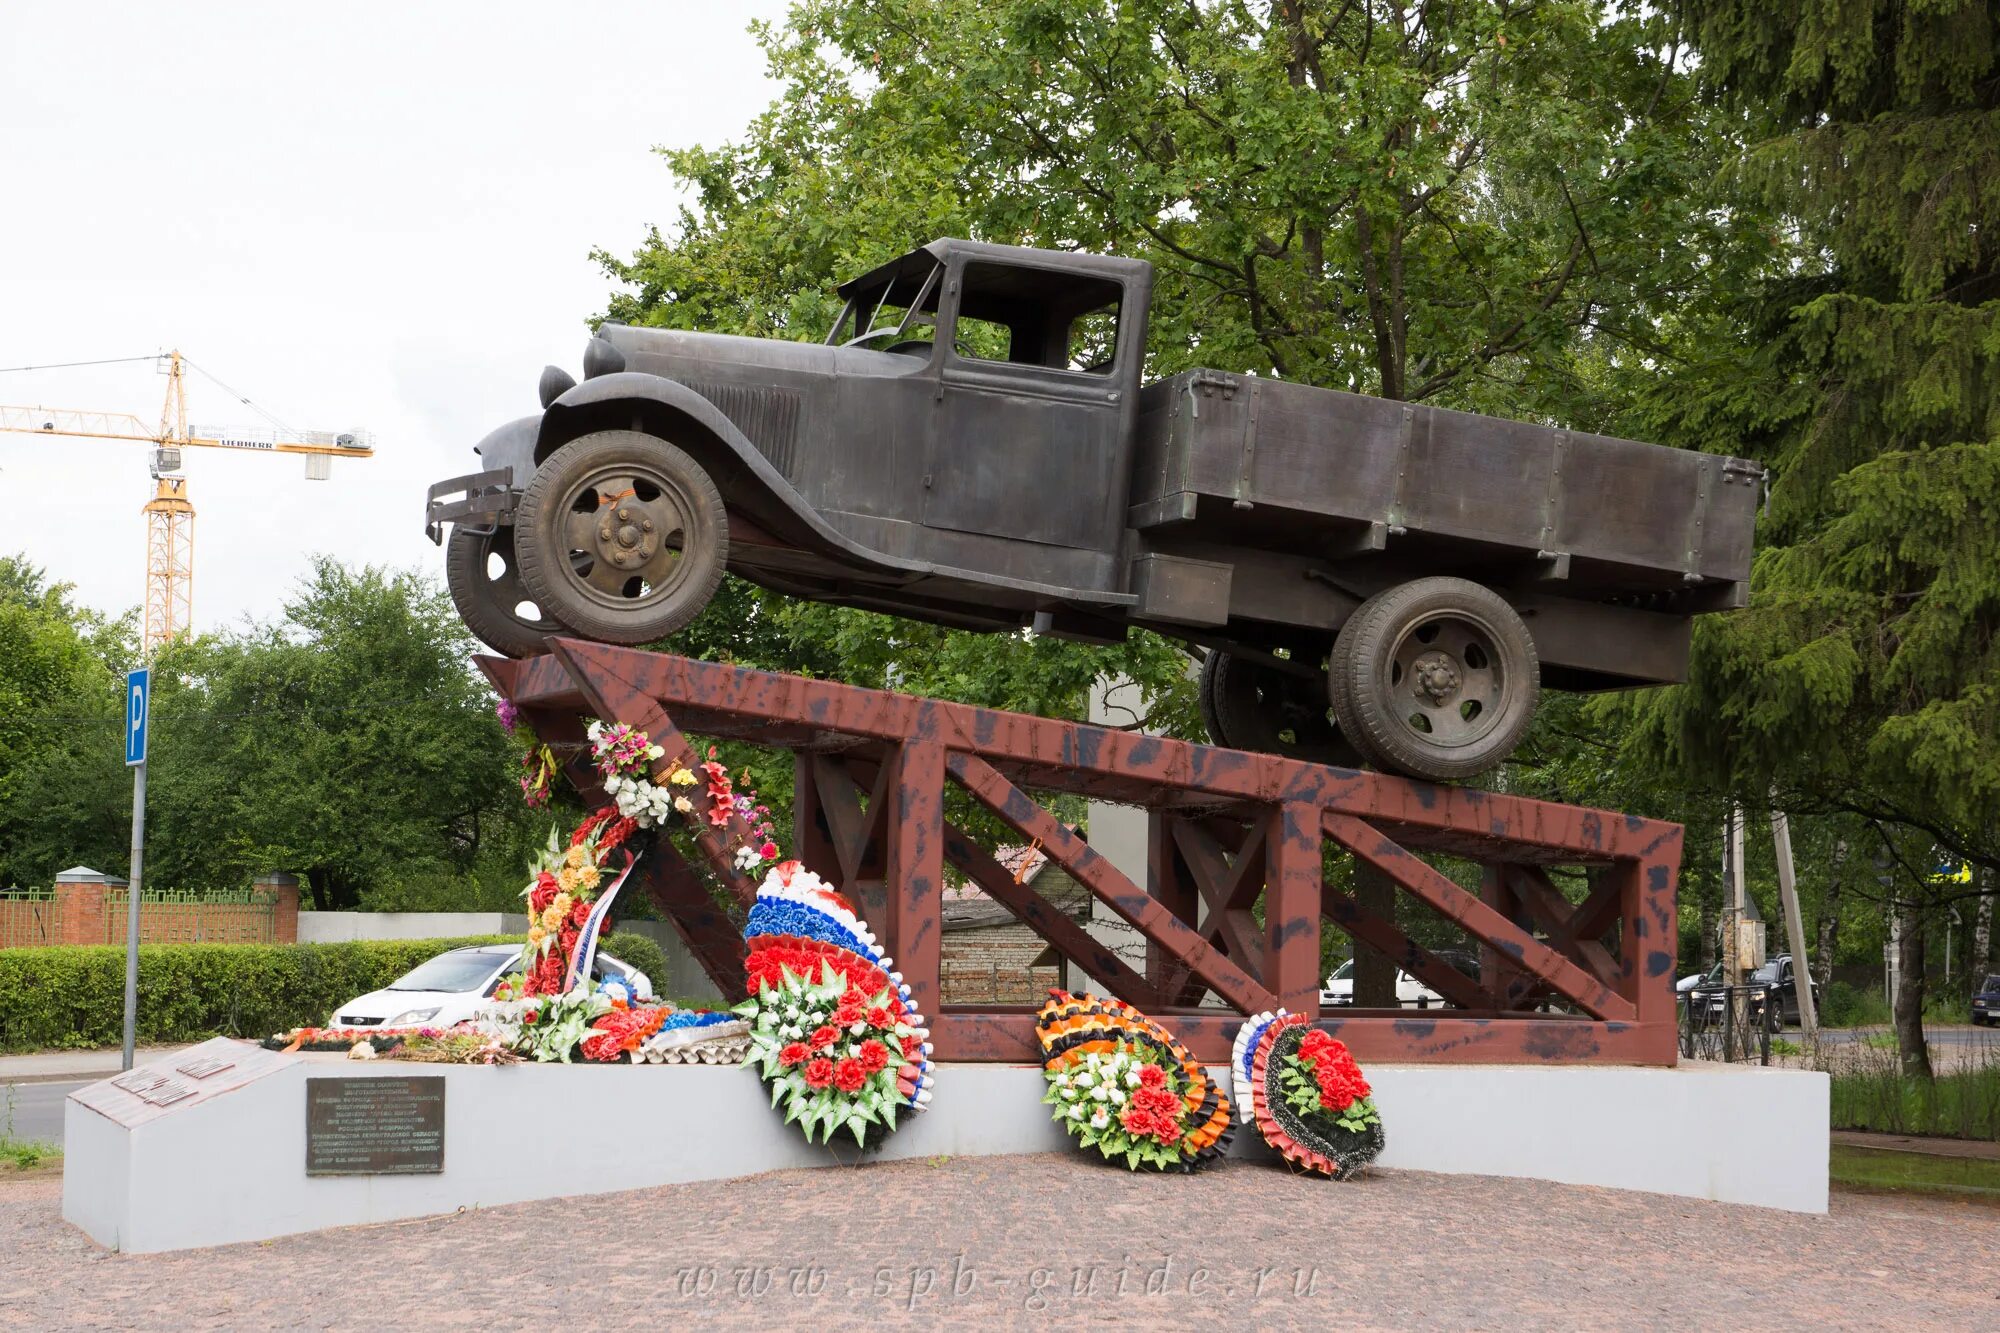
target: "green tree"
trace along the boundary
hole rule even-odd
[[[1690,308],[1712,313],[1778,252],[1781,237],[1758,217],[1745,222],[1739,190],[1719,171],[1735,131],[1733,113],[1700,101],[1672,18],[1636,3],[1200,3],[1154,0],[1083,6],[1058,0],[806,0],[783,25],[757,29],[783,92],[738,144],[662,150],[694,198],[669,231],[654,230],[632,259],[599,258],[627,286],[607,312],[627,322],[801,339],[821,337],[835,315],[834,283],[937,235],[1124,253],[1156,264],[1148,368],[1162,376],[1196,364],[1598,429],[1669,360],[1708,343]],[[848,678],[1075,717],[1093,673],[1130,674],[1157,692],[1154,725],[1199,737],[1179,656],[1148,635],[1109,653],[1047,643],[999,643],[746,593],[690,632],[707,646],[761,653],[781,626],[801,660]],[[1585,787],[1590,765],[1557,765],[1544,776]]]
[[[320,557],[277,623],[172,645],[156,663],[148,877],[156,884],[193,887],[242,884],[259,873],[284,869],[300,875],[320,909],[378,906],[443,908],[510,906],[529,841],[547,834],[523,809],[512,781],[513,755],[483,682],[466,665],[474,645],[438,587],[412,574],[349,568]]]
[[[1639,5],[1478,3],[1443,7],[1284,2],[1263,6],[1142,0],[1095,7],[1034,0],[807,0],[781,26],[756,29],[784,90],[739,144],[662,150],[695,197],[669,232],[654,230],[633,258],[598,257],[630,289],[611,298],[609,315],[629,322],[799,339],[820,337],[836,313],[835,282],[940,234],[1144,255],[1159,267],[1148,358],[1156,374],[1199,364],[1584,424],[1600,415],[1605,363],[1651,361],[1663,321],[1695,290],[1729,285],[1750,268],[1714,184],[1728,126],[1695,98],[1669,21]],[[1076,717],[1093,674],[1132,675],[1159,701],[1150,725],[1199,736],[1181,658],[1150,635],[1113,650],[968,636],[734,590],[673,646],[985,703]]]
[[[671,235],[654,232],[631,262],[603,259],[634,290],[613,300],[611,314],[632,321],[780,336],[817,337],[831,321],[830,282],[939,234],[1143,255],[1160,266],[1151,347],[1160,374],[1195,365],[1267,373],[1390,396],[1523,411],[1569,401],[1566,350],[1581,340],[1645,350],[1657,343],[1655,323],[1694,287],[1728,280],[1748,248],[1713,201],[1715,164],[1728,127],[1695,100],[1670,20],[1639,5],[1596,3],[1412,5],[1281,0],[1268,5],[1142,0],[1093,7],[1044,0],[808,0],[782,28],[759,30],[785,91],[740,144],[665,152],[696,198]]]
[[[1665,385],[1653,406],[1665,436],[1691,431],[1769,460],[1776,468],[1750,610],[1701,627],[1692,686],[1650,700],[1645,719],[1655,753],[1754,793],[1775,787],[1786,805],[1865,815],[1909,866],[1902,891],[1904,976],[1923,976],[1923,909],[1951,896],[1926,889],[1927,856],[1907,846],[1934,843],[1992,869],[2000,856],[2000,665],[1994,633],[2000,614],[2000,262],[1991,221],[2000,215],[2000,10],[1982,0],[1800,0],[1776,6],[1736,0],[1683,0],[1705,80],[1755,140],[1738,169],[1799,234],[1803,254],[1794,269],[1747,292],[1738,335],[1712,374]],[[1899,1019],[1907,1068],[1928,1070],[1915,1015],[1922,1005],[1920,980]]]
[[[120,676],[134,656],[134,615],[110,620],[74,605],[70,584],[49,584],[43,571],[22,557],[0,557],[0,884],[46,885],[56,871],[80,862],[105,867],[124,862],[126,841],[108,812],[118,807]]]

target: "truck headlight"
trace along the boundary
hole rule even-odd
[[[549,365],[542,371],[538,385],[538,398],[544,410],[551,407],[560,397],[575,386],[576,381],[561,367]]]
[[[583,355],[583,370],[586,380],[603,375],[621,372],[626,368],[625,355],[609,341],[601,337],[592,337]]]

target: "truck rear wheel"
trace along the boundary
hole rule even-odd
[[[454,528],[446,547],[446,581],[451,598],[463,621],[482,642],[505,656],[517,658],[542,654],[547,636],[573,633],[568,626],[548,615],[530,596],[520,578],[512,527],[500,526],[483,535],[461,527]]]
[[[523,492],[516,513],[516,543],[523,581],[537,605],[590,638],[631,646],[649,643],[683,628],[705,608],[724,574],[727,557],[727,515],[719,491],[702,467],[677,446],[641,432],[607,431],[581,437],[557,449],[536,470]]]
[[[1498,594],[1479,584],[1452,577],[1427,577],[1394,587],[1366,600],[1342,627],[1334,648],[1329,675],[1330,695],[1342,731],[1371,763],[1382,770],[1433,781],[1468,777],[1496,767],[1514,750],[1531,721],[1539,694],[1539,663],[1533,640],[1520,616]]]
[[[1361,757],[1342,737],[1316,681],[1249,658],[1211,649],[1203,662],[1199,686],[1199,699],[1204,723],[1214,743],[1236,749],[1275,754],[1304,761],[1355,767]]]

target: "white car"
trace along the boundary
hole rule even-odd
[[[1446,1006],[1445,998],[1400,968],[1396,971],[1396,995],[1399,1006],[1423,1009]],[[1321,1007],[1350,1006],[1353,1002],[1353,985],[1354,959],[1349,959],[1338,967],[1327,979],[1320,993]]]
[[[522,945],[496,944],[453,949],[429,960],[383,989],[365,994],[338,1008],[330,1024],[339,1028],[447,1027],[471,1019],[505,976],[518,971]],[[592,966],[592,984],[615,977],[629,982],[637,999],[648,1000],[655,997],[650,979],[642,972],[599,951]]]
[[[1705,973],[1694,973],[1680,979],[1676,984],[1677,999],[1685,1000],[1698,985],[1705,989],[1719,986],[1723,965],[1719,960]]]

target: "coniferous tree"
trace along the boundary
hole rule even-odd
[[[1750,294],[1739,363],[1714,382],[1667,384],[1656,401],[1684,429],[1722,430],[1775,465],[1750,611],[1703,625],[1692,687],[1659,695],[1647,718],[1654,743],[1690,771],[1723,772],[1746,793],[1775,787],[1789,803],[1868,815],[1911,868],[1898,891],[1908,993],[1898,1015],[1907,1069],[1928,1071],[1920,1033],[1922,921],[1929,858],[1908,849],[1927,840],[1992,867],[2000,855],[2000,392],[2000,70],[2000,10],[1982,0],[1689,0],[1681,6],[1713,92],[1742,115],[1752,142],[1740,174],[1788,218],[1802,247],[1801,263]]]

